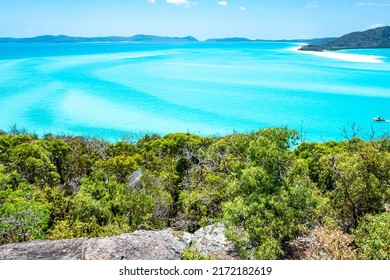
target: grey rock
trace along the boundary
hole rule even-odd
[[[118,260],[122,259],[153,260],[169,260],[180,259],[181,253],[186,247],[184,243],[172,235],[172,230],[167,230],[163,231],[139,231],[114,237],[85,239],[87,238],[49,241],[36,241],[24,243],[7,244],[0,247],[0,260],[35,260],[39,259],[46,260]]]
[[[181,238],[187,246],[192,246],[198,249],[201,253],[209,255],[214,255],[218,257],[218,259],[225,260],[239,259],[235,251],[234,247],[232,243],[226,239],[225,234],[225,226],[220,223],[216,225],[209,225],[205,227],[200,229],[193,234],[184,233],[184,234]]]
[[[224,233],[225,227],[221,224],[213,226],[208,226],[199,230],[193,234],[180,232],[175,232],[170,229],[159,231],[146,231],[142,230],[131,233],[113,237],[97,238],[86,239],[88,238],[60,240],[50,240],[21,243],[7,244],[0,246],[0,260],[119,260],[123,259],[132,260],[177,260],[181,258],[181,253],[190,246],[196,246],[203,254],[214,254],[220,259],[237,259],[232,244],[226,240]]]

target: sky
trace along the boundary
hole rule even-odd
[[[381,25],[390,25],[390,0],[319,0],[315,1],[307,0],[0,0],[0,37],[32,37],[42,35],[63,35],[88,37],[101,36],[131,36],[137,34],[144,34],[166,36],[193,36],[200,40],[211,38],[236,37],[245,37],[253,39],[302,39],[340,36],[353,31],[361,31]]]

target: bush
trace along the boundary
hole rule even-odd
[[[49,207],[45,203],[38,202],[28,193],[29,189],[28,187],[14,191],[10,190],[11,189],[0,191],[0,243],[21,242],[44,238],[47,230],[50,217]]]
[[[354,233],[355,238],[358,249],[358,258],[365,260],[390,260],[390,212],[386,212],[378,215],[366,215],[360,223]]]
[[[184,260],[217,260],[218,258],[218,256],[214,254],[207,254],[201,253],[199,249],[194,246],[189,246],[188,248],[181,253],[181,259]]]

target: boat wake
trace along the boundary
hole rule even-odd
[[[372,120],[376,122],[389,122],[390,120],[386,120],[386,119],[380,116],[377,116],[372,119]]]

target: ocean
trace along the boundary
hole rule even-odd
[[[113,141],[130,137],[134,140],[147,133],[165,134],[179,132],[188,132],[203,135],[221,136],[235,132],[248,132],[271,126],[285,126],[299,131],[306,141],[342,140],[353,125],[362,138],[368,138],[375,130],[375,137],[390,132],[390,123],[373,123],[372,118],[378,115],[390,119],[390,49],[373,49],[338,51],[339,57],[335,58],[296,51],[297,44],[282,42],[260,42],[228,43],[200,42],[196,43],[91,43],[65,44],[0,44],[0,130],[8,131],[14,125],[41,136],[46,133],[91,136]],[[347,57],[353,55],[359,59],[351,61]]]

